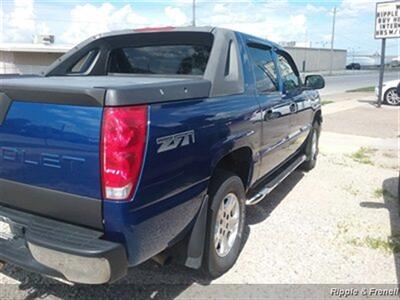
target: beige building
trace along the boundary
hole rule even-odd
[[[21,74],[38,74],[46,69],[54,61],[71,48],[70,46],[59,46],[51,44],[50,45],[42,44],[26,44],[4,43],[0,43],[0,74],[12,74],[16,73]]]
[[[300,72],[326,71],[330,70],[331,60],[331,50],[326,48],[320,48],[298,47],[284,47],[292,56],[296,63]],[[345,69],[346,65],[347,55],[347,51],[345,50],[333,49],[333,61],[332,70],[341,70]]]
[[[22,44],[0,43],[0,74],[11,74],[15,73],[22,74],[38,74],[43,71],[53,62],[63,54],[69,50],[72,46],[62,46],[51,44]],[[286,47],[287,51],[292,55],[300,71],[312,72],[313,71],[327,71],[330,67],[330,60],[331,50],[324,48],[316,48]],[[333,70],[340,70],[345,69],[347,50],[333,50]]]

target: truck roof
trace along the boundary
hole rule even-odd
[[[267,39],[255,36],[235,30],[220,27],[206,26],[188,26],[174,27],[168,26],[166,27],[148,27],[136,29],[128,29],[112,31],[95,35],[87,39],[81,43],[74,47],[74,49],[80,48],[98,39],[109,37],[119,36],[124,35],[130,34],[149,33],[174,32],[206,32],[210,33],[221,32],[226,32],[239,33],[246,36],[251,39],[262,43],[266,42],[279,49],[283,49],[281,46]]]
[[[240,94],[244,92],[244,80],[242,67],[240,39],[234,30],[214,27],[190,27],[183,27],[145,28],[141,29],[115,31],[93,36],[72,49],[52,65],[45,76],[26,78],[3,79],[0,83],[0,96],[5,93],[10,100],[17,100],[90,106],[116,106],[151,103]],[[125,44],[134,43],[144,44],[151,43],[171,43],[174,39],[178,42],[212,43],[213,50],[209,58],[206,70],[202,76],[186,75],[122,74],[108,74],[106,69],[109,62],[107,54],[110,50]],[[94,63],[96,70],[79,75],[67,73],[71,67],[89,51],[95,49],[103,52],[97,56]],[[282,49],[272,42],[249,35],[240,33],[246,41],[265,44],[278,49]],[[128,37],[137,34],[139,38],[132,39]],[[230,73],[226,75],[227,65]]]

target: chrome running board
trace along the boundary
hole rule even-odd
[[[258,192],[251,198],[246,200],[246,205],[254,205],[258,203],[265,198],[265,196],[272,192],[278,185],[294,171],[307,159],[305,155],[303,155],[298,158],[281,172],[280,174],[270,181]]]

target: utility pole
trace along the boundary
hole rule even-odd
[[[195,0],[193,0],[192,3],[192,26],[195,27],[196,25],[196,5]]]
[[[308,38],[308,30],[307,28],[305,34],[304,51],[304,59],[303,63],[302,70],[305,74],[306,71],[307,57]]]
[[[333,63],[334,49],[335,31],[336,14],[337,10],[336,5],[333,10],[333,18],[332,27],[331,44],[330,61],[330,70],[329,74],[332,75],[333,67]]]

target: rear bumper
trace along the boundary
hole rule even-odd
[[[45,218],[0,206],[0,221],[10,224],[11,236],[0,238],[0,260],[2,260],[45,275],[62,278],[73,282],[89,284],[100,284],[114,281],[122,277],[126,274],[128,264],[125,248],[120,244],[100,239],[103,233],[98,231],[77,226]]]

